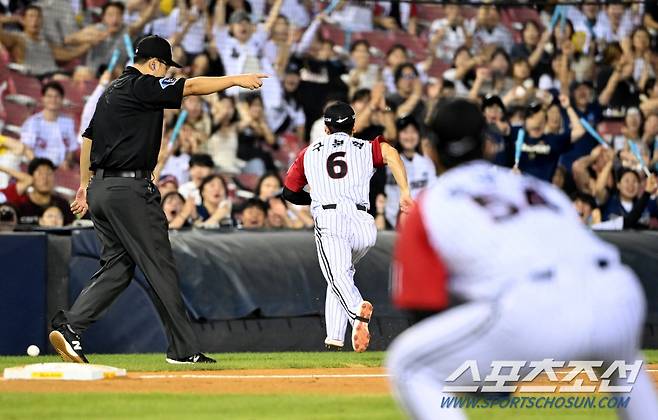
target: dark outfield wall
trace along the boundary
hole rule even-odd
[[[321,350],[324,337],[323,315],[326,286],[318,265],[312,232],[237,232],[185,231],[171,233],[174,255],[180,272],[183,297],[206,351],[242,351]],[[99,245],[92,230],[75,230],[71,236],[40,233],[0,235],[0,317],[12,320],[7,328],[0,329],[0,354],[22,354],[29,344],[38,344],[43,350],[46,345],[47,321],[58,307],[65,306],[77,295],[98,268]],[[88,352],[159,352],[165,350],[165,340],[160,323],[148,297],[151,290],[139,271],[135,280],[99,322],[92,326],[84,337]],[[385,349],[392,339],[410,324],[408,319],[389,304],[389,262],[395,234],[386,232],[380,234],[376,245],[357,267],[356,282],[364,296],[376,304],[372,349]],[[658,309],[658,234],[649,232],[601,233],[602,238],[620,247],[623,261],[633,267],[642,280],[647,294],[649,311],[645,336],[645,346],[657,347]]]

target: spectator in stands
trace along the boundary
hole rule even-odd
[[[38,227],[51,227],[49,228],[63,227],[64,219],[62,211],[59,207],[55,206],[50,206],[44,209],[38,220]]]
[[[203,180],[211,174],[214,168],[214,163],[211,157],[206,154],[195,154],[190,156],[189,165],[189,174],[191,180],[179,186],[179,193],[187,198],[193,197],[196,205],[201,205],[202,201],[199,191],[200,186]]]
[[[353,67],[344,79],[349,88],[349,95],[352,96],[358,89],[371,89],[375,83],[381,81],[381,73],[378,65],[370,63],[371,56],[370,53],[370,45],[368,41],[364,39],[360,39],[351,44],[350,51],[351,62]]]
[[[51,206],[55,206],[60,209],[64,217],[64,224],[68,225],[75,219],[70,210],[68,202],[54,192],[54,174],[55,166],[50,160],[42,158],[35,158],[30,163],[28,167],[28,173],[33,179],[33,189],[26,194],[20,201],[18,208],[19,224],[38,225],[38,220],[44,210]]]
[[[593,99],[594,89],[592,83],[588,81],[575,81],[570,85],[571,99],[572,103],[578,117],[583,118],[593,127],[596,127],[601,120],[603,115],[603,107],[608,105],[620,79],[621,67],[617,66],[597,98]],[[561,162],[569,172],[575,160],[590,153],[591,151],[598,143],[592,135],[587,132],[585,132],[583,137],[573,144],[572,150],[562,157]],[[562,91],[566,91],[566,86],[562,86]]]
[[[641,188],[641,181],[640,176],[636,171],[629,169],[622,169],[617,178],[617,190],[602,208],[602,220],[606,221],[623,218],[623,229],[642,227],[646,227],[649,223],[650,216],[648,206],[650,200],[650,196],[656,192],[656,180],[655,175],[650,176],[645,185],[644,192],[640,194]]]
[[[378,83],[371,91],[364,89],[355,92],[351,104],[354,109],[356,114],[355,130],[354,137],[367,140],[371,140],[380,135],[388,139],[395,139],[397,135],[395,125],[395,116],[391,109],[386,102],[385,93],[385,87],[383,83]]]
[[[0,135],[0,188],[5,188],[9,183],[13,175],[9,174],[4,168],[9,169],[7,170],[18,172],[20,168],[21,159],[25,157],[29,160],[34,157],[31,150],[23,143],[11,137]]]
[[[195,225],[202,227],[217,227],[223,225],[232,225],[231,213],[232,209],[232,203],[227,197],[227,193],[228,189],[225,181],[221,175],[211,174],[203,179],[199,188],[202,204],[196,206],[196,211],[198,218]]]
[[[551,182],[554,175],[561,155],[571,147],[571,142],[575,141],[581,137],[585,131],[579,120],[575,111],[571,106],[569,99],[566,95],[560,95],[560,104],[566,111],[572,128],[560,134],[545,134],[546,112],[542,104],[536,103],[529,105],[526,112],[525,127],[525,134],[520,161],[518,167],[523,172],[534,176],[547,182]],[[514,127],[508,140],[510,144],[514,144],[518,135],[519,128]]]
[[[476,22],[471,19],[464,19],[461,13],[462,8],[457,1],[444,4],[445,17],[437,20],[433,21],[430,27],[430,44],[429,48],[430,52],[434,54],[436,58],[446,61],[451,61],[457,50],[463,46],[470,47],[472,43],[472,36],[475,29]]]
[[[190,156],[198,153],[199,145],[202,141],[203,134],[191,127],[189,124],[185,123],[182,127],[173,145],[173,149],[168,149],[164,156],[164,165],[159,175],[173,175],[177,180],[181,184],[187,183],[189,179],[189,174],[188,172]],[[169,136],[165,136],[163,141],[169,141]]]
[[[470,89],[469,96],[474,99],[486,94],[492,94],[500,96],[507,105],[515,99],[513,87],[515,87],[514,80],[511,76],[512,72],[512,65],[508,54],[501,48],[497,48],[492,54],[487,66],[478,68],[475,72],[475,79]],[[511,92],[512,96],[505,98],[503,96]]]
[[[222,172],[235,173],[240,173],[243,162],[239,160],[237,156],[238,146],[238,131],[237,124],[239,120],[235,105],[235,98],[228,96],[223,96],[212,105],[212,111],[213,131],[207,142],[201,145],[201,150],[210,155],[215,163]]]
[[[644,90],[644,94],[640,96],[641,100],[640,108],[644,115],[648,115],[653,113],[658,112],[658,85],[655,78],[651,78],[646,82]]]
[[[591,226],[601,222],[601,212],[592,196],[581,192],[572,193],[572,201],[577,212],[584,224]]]
[[[346,2],[340,2],[338,7],[330,14],[330,19],[340,26],[343,31],[356,32],[371,32],[374,28],[374,19],[373,6],[364,3]]]
[[[185,200],[181,194],[175,191],[173,191],[162,196],[162,207],[168,223],[169,229],[178,229],[192,226],[192,222],[196,217],[196,207],[194,201],[191,197]]]
[[[65,0],[43,0],[38,3],[42,10],[43,18],[43,28],[42,32],[45,39],[52,44],[57,45],[63,45],[66,37],[78,30],[78,25],[76,21],[76,14],[73,8],[73,2]]]
[[[276,134],[288,133],[292,133],[296,135],[299,140],[304,139],[305,128],[306,124],[306,117],[301,103],[300,78],[300,63],[292,60],[286,67],[282,80],[283,96],[278,106],[267,110],[267,117],[269,125]]]
[[[637,170],[640,170],[642,165],[648,163],[650,159],[650,145],[646,145],[642,140],[643,117],[637,108],[629,108],[626,113],[622,130],[621,136],[616,136],[614,140],[616,148],[622,150],[622,162],[623,166],[632,167]],[[637,154],[641,156],[642,161],[638,161]]]
[[[256,198],[252,198],[247,201],[243,208],[241,215],[241,226],[245,229],[260,229],[266,226],[265,225],[267,216],[267,204]]]
[[[270,75],[270,79],[264,81],[261,91],[264,96],[264,100],[269,103],[270,97],[275,103],[280,97],[280,86],[272,64],[262,52],[280,10],[282,0],[275,0],[265,23],[253,27],[249,13],[243,10],[235,10],[228,17],[228,27],[226,20],[226,0],[218,0],[216,4],[215,15],[214,41],[227,74],[255,73],[262,72]],[[236,87],[226,90],[227,95],[236,95],[247,90]]]
[[[270,63],[272,63],[276,71],[277,75],[283,75],[290,58],[300,59],[307,51],[311,46],[321,23],[327,21],[327,17],[324,13],[319,13],[304,32],[297,43],[296,39],[294,27],[299,25],[298,21],[292,19],[293,27],[290,26],[290,16],[286,18],[284,15],[290,11],[288,3],[297,4],[295,0],[285,0],[281,10],[282,14],[276,20],[271,33],[271,37],[267,42],[264,48],[264,53]]]
[[[512,60],[520,59],[527,59],[529,64],[533,69],[534,80],[538,80],[540,76],[550,69],[551,63],[551,57],[546,51],[546,44],[550,41],[551,31],[547,30],[541,33],[539,25],[534,20],[530,20],[523,23],[521,34],[521,42],[514,45],[510,54]]]
[[[630,15],[623,4],[619,3],[612,3],[604,6],[604,12],[600,14],[593,29],[596,38],[599,43],[603,42],[607,43],[620,42],[631,33],[633,26],[632,20]]]
[[[294,205],[281,200],[280,197],[282,190],[282,181],[279,175],[275,172],[271,172],[265,174],[260,178],[254,191],[255,197],[269,205],[267,213],[268,223],[270,227],[283,227],[293,229],[300,229],[306,227],[312,227],[314,223],[308,206],[304,206]],[[285,206],[285,215],[282,215],[282,210],[278,200]]]
[[[409,185],[411,197],[415,199],[420,193],[424,189],[432,186],[436,179],[436,171],[433,162],[428,158],[421,154],[420,143],[420,133],[421,125],[412,117],[408,117],[400,119],[396,122],[397,127],[398,139],[395,146],[399,153],[405,168]],[[387,201],[385,209],[385,215],[388,225],[394,228],[396,227],[399,213],[399,205],[400,191],[389,168],[386,169],[387,177],[385,189],[384,189]]]
[[[102,9],[101,22],[86,27],[64,38],[66,44],[79,44],[90,38],[98,41],[87,54],[84,64],[97,72],[100,66],[108,63],[114,50],[118,48],[122,55],[122,63],[126,59],[123,35],[133,38],[140,34],[145,25],[154,18],[160,4],[159,0],[148,0],[138,20],[129,24],[124,23],[125,4],[117,1],[110,1],[104,4]]]
[[[197,146],[199,146],[205,142],[210,135],[212,126],[212,121],[208,111],[206,102],[199,96],[186,96],[183,101],[183,109],[188,112],[186,122],[196,133],[196,135],[198,142]]]
[[[261,175],[267,171],[272,171],[276,170],[271,153],[265,148],[265,144],[269,147],[276,147],[276,138],[267,123],[264,112],[262,98],[257,94],[251,94],[246,97],[245,101],[238,104],[238,111],[240,115],[240,120],[238,124],[238,149],[237,156],[246,162],[243,172]]]
[[[290,217],[289,210],[284,200],[280,197],[272,197],[267,202],[268,206],[267,211],[267,216],[266,225],[268,228],[281,229],[300,229],[304,227],[304,224],[298,219],[294,219]]]
[[[447,70],[443,73],[444,83],[446,80],[453,83],[455,88],[455,92],[457,96],[468,96],[476,76],[476,68],[485,62],[485,58],[480,55],[473,57],[468,47],[462,46],[456,50],[453,60],[451,68]]]
[[[157,184],[161,197],[163,197],[168,194],[172,192],[178,192],[179,185],[176,177],[172,175],[161,175],[159,180]]]
[[[264,202],[267,202],[270,198],[275,197],[281,194],[282,190],[282,181],[279,175],[275,172],[269,172],[260,177],[254,191],[255,197],[259,199]]]
[[[512,64],[512,78],[507,80],[509,88],[500,93],[503,95],[503,102],[507,104],[516,103],[521,105],[525,105],[532,101],[535,97],[536,90],[531,75],[531,68],[527,60],[522,58],[517,58]]]
[[[27,72],[38,77],[44,77],[55,74],[60,71],[55,61],[68,61],[83,55],[101,40],[100,36],[84,38],[76,47],[65,47],[53,44],[42,35],[43,17],[41,7],[34,5],[30,5],[25,10],[24,18],[16,16],[0,16],[0,42],[10,51],[14,61],[23,64],[26,68]],[[23,32],[7,32],[2,29],[3,24],[20,21],[23,25]]]
[[[510,132],[510,128],[509,124],[505,119],[505,107],[500,97],[493,95],[488,95],[483,99],[482,104],[483,113],[487,122],[486,139],[487,139],[485,156],[495,164],[506,167],[511,167],[513,162],[513,147],[506,139]]]
[[[423,86],[415,66],[411,63],[405,63],[396,69],[395,78],[397,92],[387,97],[386,100],[394,110],[397,118],[402,118],[406,116],[413,116],[420,125],[425,121],[426,108],[422,98],[423,90]]]
[[[610,193],[614,188],[613,168],[615,161],[615,151],[611,148],[605,148],[600,145],[593,149],[589,154],[578,159],[574,163],[572,169],[573,178],[577,189],[581,192],[595,198],[597,203],[604,203],[608,200]]]
[[[512,35],[506,27],[500,22],[500,11],[498,6],[490,5],[481,5],[478,9],[478,13],[476,23],[476,28],[473,35],[473,46],[477,52],[481,51],[492,46],[504,48],[509,53],[513,45],[513,39]]]
[[[48,82],[41,88],[43,111],[31,116],[26,120],[21,128],[21,142],[27,146],[35,157],[48,158],[56,167],[60,165],[65,168],[71,168],[75,163],[75,152],[80,146],[76,139],[75,124],[72,118],[63,114],[62,110],[64,97],[64,88],[57,82]]]
[[[0,203],[6,202],[16,207],[22,202],[26,200],[25,192],[33,184],[33,178],[28,174],[16,169],[4,166],[0,166],[0,172],[7,175],[9,178],[15,180],[4,187],[0,187]]]
[[[395,85],[395,72],[400,65],[411,61],[408,49],[401,44],[395,44],[390,47],[386,54],[386,64],[381,73],[381,76],[386,86],[388,93],[395,93],[397,89]],[[416,69],[422,82],[425,83],[429,80],[426,73],[430,66],[434,58],[431,54],[427,59],[416,64]]]
[[[640,90],[644,90],[647,82],[650,78],[655,78],[656,74],[653,64],[652,54],[650,48],[650,35],[647,29],[643,27],[636,27],[632,33],[630,39],[625,40],[622,46],[626,46],[627,52],[633,55],[634,63],[633,78]]]
[[[13,231],[15,229],[18,220],[16,211],[11,205],[4,203],[0,203],[0,233],[9,232]]]
[[[578,36],[584,37],[582,51],[585,53],[589,53],[591,48],[595,49],[596,45],[592,43],[595,41],[596,36],[594,29],[597,23],[599,15],[599,5],[594,3],[584,2],[580,7],[576,6],[568,6],[567,13],[567,19],[572,22],[576,34],[583,34]]]

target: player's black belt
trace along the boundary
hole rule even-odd
[[[145,170],[133,170],[131,171],[125,170],[97,169],[94,175],[100,178],[115,177],[127,178],[150,179],[152,178],[152,172]]]
[[[322,208],[326,210],[329,209],[335,209],[337,208],[337,204],[328,204],[326,205],[322,205]],[[366,206],[358,204],[356,204],[357,211],[358,210],[363,211],[367,211],[367,210]]]

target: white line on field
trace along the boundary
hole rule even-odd
[[[312,379],[335,378],[386,378],[390,376],[386,374],[310,374],[288,375],[220,375],[206,375],[192,374],[174,375],[169,374],[165,375],[141,375],[137,378],[144,379],[162,379],[179,378],[202,379]]]

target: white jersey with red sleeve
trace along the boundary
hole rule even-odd
[[[318,138],[302,151],[288,172],[284,186],[293,191],[298,192],[308,183],[312,200],[312,208],[322,205],[345,203],[352,203],[369,207],[369,195],[370,179],[375,172],[375,168],[384,166],[380,142],[382,137],[369,141],[355,138],[345,133],[340,132]]]
[[[534,276],[550,275],[563,267],[572,267],[582,264],[591,266],[601,259],[615,264],[620,259],[616,249],[599,238],[582,224],[572,204],[564,194],[552,185],[532,177],[519,175],[482,161],[476,161],[451,170],[439,177],[435,185],[423,193],[401,230],[396,247],[393,283],[393,297],[397,305],[404,308],[427,309],[440,309],[446,306],[448,293],[468,301],[496,299],[516,282]]]

